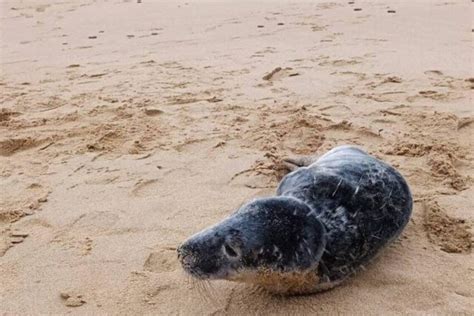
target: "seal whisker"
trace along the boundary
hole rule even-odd
[[[202,299],[207,303],[212,302],[212,298],[209,293],[205,285],[206,281],[202,280],[195,280],[196,289],[197,289],[201,299]]]
[[[207,280],[205,282],[208,292],[209,293],[211,297],[213,302],[216,302],[219,295],[215,288],[213,286],[211,282]]]
[[[217,301],[218,296],[215,292],[215,291],[211,284],[208,280],[204,280],[200,282],[202,282],[203,288],[207,298],[208,298],[208,302],[209,302],[213,305],[217,306],[218,304],[217,305],[218,299]]]
[[[332,194],[332,197],[334,197],[340,186],[343,180],[342,178],[341,178],[338,183],[335,190]]]

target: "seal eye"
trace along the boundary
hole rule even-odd
[[[234,258],[238,257],[238,252],[229,245],[226,243],[223,248],[225,254],[229,257]]]

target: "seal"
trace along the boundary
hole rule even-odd
[[[192,236],[178,247],[178,257],[184,270],[192,276],[202,280],[222,279],[249,283],[279,294],[307,294],[329,289],[339,284],[364,267],[385,247],[400,235],[410,218],[413,203],[410,189],[401,174],[391,166],[356,147],[347,145],[334,148],[318,159],[286,159],[286,163],[292,171],[281,180],[276,192],[276,196],[256,199],[244,205],[223,221]]]

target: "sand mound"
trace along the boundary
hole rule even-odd
[[[9,156],[14,154],[17,152],[25,150],[36,147],[45,142],[44,140],[40,140],[30,137],[23,138],[9,139],[0,141],[0,156]]]

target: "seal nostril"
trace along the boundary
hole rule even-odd
[[[178,247],[177,252],[177,256],[179,260],[183,260],[189,253],[189,251],[185,248],[183,246],[179,246],[181,247]]]
[[[227,244],[224,244],[224,251],[229,257],[233,257],[234,258],[238,256],[238,255],[237,251],[232,248],[232,247]]]

